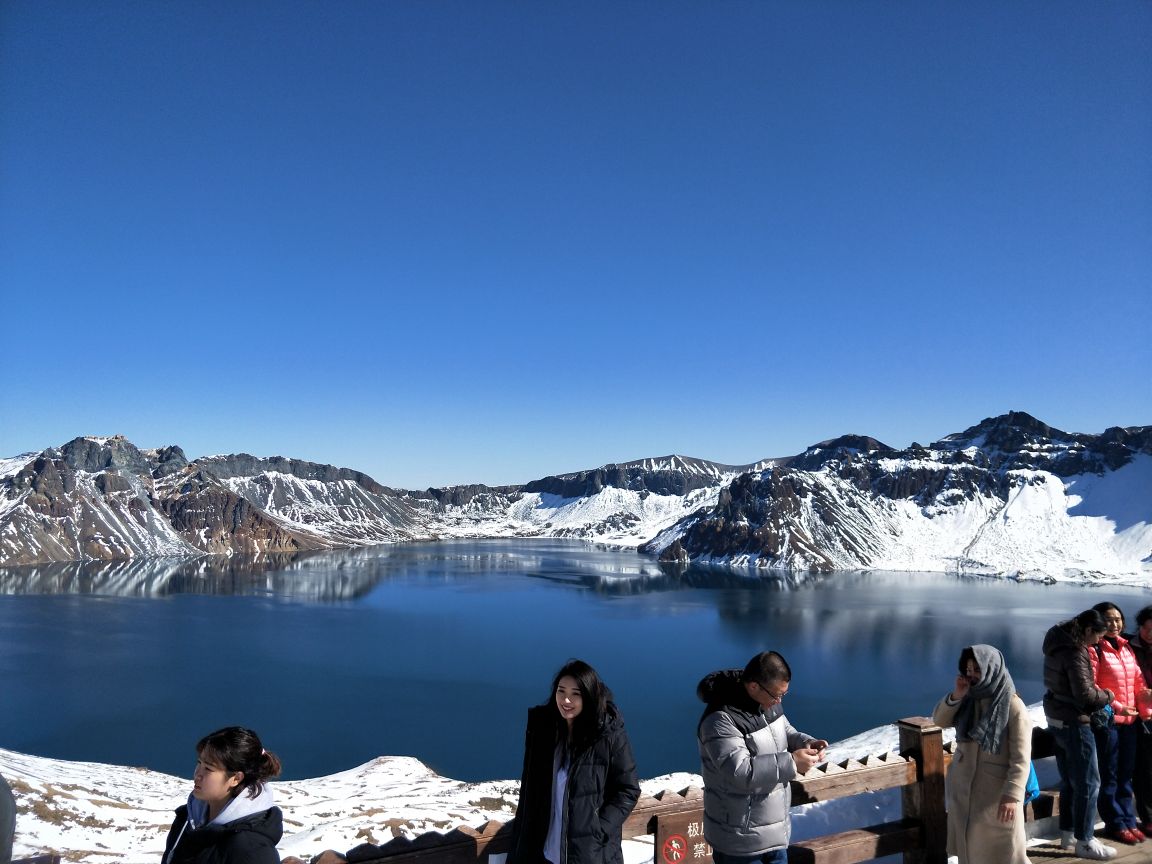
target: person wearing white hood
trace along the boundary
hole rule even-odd
[[[241,727],[228,727],[212,733],[199,741],[196,748],[198,758],[193,780],[194,784],[187,803],[178,808],[166,842],[163,864],[278,864],[280,859],[275,847],[283,835],[282,811],[273,804],[272,791],[263,782],[280,774],[281,763],[274,754],[265,750],[255,732]]]

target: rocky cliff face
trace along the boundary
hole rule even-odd
[[[717,563],[793,572],[867,568],[969,572],[1152,573],[1152,427],[1111,428],[1100,434],[1063,433],[1022,412],[1011,412],[937,441],[898,450],[867,436],[849,435],[822,442],[794,456],[737,467],[674,455],[542,478],[522,486],[460,486],[420,491],[392,490],[358,471],[279,457],[218,456],[189,461],[178,446],[143,451],[122,438],[78,438],[60,448],[0,461],[0,564],[214,554],[292,555],[303,551],[445,537],[570,537],[638,547],[668,563]]]
[[[524,493],[542,493],[569,499],[590,497],[598,494],[607,487],[637,492],[644,492],[668,496],[685,496],[694,491],[711,487],[743,472],[755,469],[759,465],[729,466],[703,460],[674,455],[665,457],[604,466],[593,470],[546,477],[526,484],[523,488]]]
[[[320,549],[443,537],[573,537],[635,546],[700,506],[713,502],[720,489],[742,470],[758,466],[727,466],[677,455],[545,478],[523,486],[460,486],[419,491],[392,490],[359,471],[280,457],[260,458],[244,454],[188,460],[178,446],[143,451],[122,438],[79,438],[58,449],[0,462],[0,564],[214,554],[287,554]]]
[[[721,562],[747,564],[766,569],[825,571],[865,568],[1008,572],[1039,568],[1049,572],[1152,572],[1152,427],[1112,428],[1099,435],[1064,433],[1018,411],[983,422],[926,447],[916,444],[901,452],[874,440],[854,435],[821,443],[772,470],[743,474],[721,493],[713,507],[696,512],[639,548],[669,562]]]
[[[0,563],[11,564],[77,560],[110,560],[136,557],[289,553],[363,543],[430,536],[420,527],[421,513],[401,498],[360,473],[292,460],[257,460],[245,456],[189,461],[178,447],[143,451],[119,436],[108,438],[78,438],[59,448],[5,462],[5,476],[0,476]]]

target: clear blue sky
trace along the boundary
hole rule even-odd
[[[734,464],[788,454],[840,433],[871,434],[894,446],[928,442],[1012,408],[1072,432],[1152,422],[1152,3],[1134,2],[516,2],[162,2],[3,0],[0,20],[0,457],[60,444],[80,434],[124,434],[142,448],[177,443],[192,457],[217,453],[279,454],[357,468],[394,487],[523,482],[539,476],[675,452]]]

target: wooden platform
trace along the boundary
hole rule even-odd
[[[1057,842],[1049,842],[1041,845],[1030,846],[1027,851],[1029,859],[1034,864],[1042,864],[1042,862],[1061,862],[1061,864],[1076,864],[1087,860],[1075,856],[1071,849],[1060,849]],[[1110,861],[1128,864],[1140,864],[1144,862],[1152,863],[1152,840],[1133,846],[1110,842],[1105,838],[1100,837],[1102,842],[1117,849],[1117,856]]]

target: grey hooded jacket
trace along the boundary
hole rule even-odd
[[[814,738],[791,727],[778,704],[765,710],[748,695],[741,680],[741,669],[713,672],[698,683],[697,696],[708,705],[697,728],[704,786],[704,837],[713,848],[730,855],[751,856],[788,846],[790,833],[791,780],[798,776],[791,752]]]

